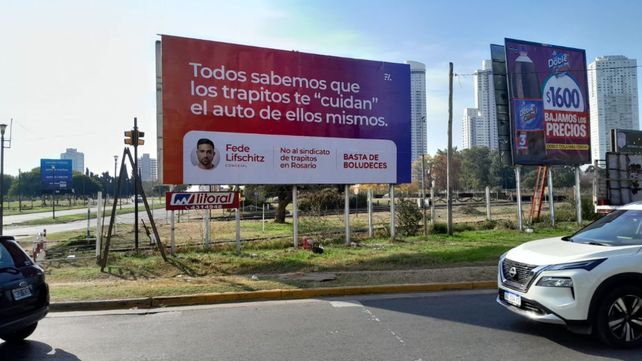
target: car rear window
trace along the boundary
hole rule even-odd
[[[9,267],[21,267],[31,265],[31,261],[21,249],[18,245],[11,241],[5,240],[0,240],[0,268]]]

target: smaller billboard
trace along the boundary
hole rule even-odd
[[[166,192],[166,210],[182,210],[205,209],[231,209],[238,208],[239,204],[239,192]]]
[[[41,159],[41,187],[43,191],[66,191],[72,188],[73,181],[72,180],[72,160],[66,159]]]
[[[611,129],[611,152],[622,152],[631,153],[642,154],[642,131],[638,130],[622,129]]]
[[[510,39],[505,39],[506,63],[509,91],[514,163],[525,165],[577,165],[590,163],[590,127],[586,62],[585,50]]]

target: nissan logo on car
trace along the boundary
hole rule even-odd
[[[509,270],[509,276],[514,279],[517,275],[517,271],[516,267],[511,267]]]

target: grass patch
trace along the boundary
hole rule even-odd
[[[195,250],[181,252],[169,262],[164,262],[155,251],[143,251],[137,255],[133,253],[112,252],[106,271],[101,273],[93,257],[44,261],[53,301],[70,300],[104,299],[197,293],[298,287],[302,287],[300,283],[280,281],[269,275],[294,272],[328,271],[335,272],[384,271],[396,270],[405,271],[436,268],[494,264],[502,253],[517,245],[530,240],[569,234],[578,227],[572,223],[563,223],[554,228],[540,227],[530,234],[509,229],[481,229],[458,232],[451,236],[433,233],[426,238],[416,236],[394,241],[386,239],[370,239],[362,241],[357,247],[347,246],[342,243],[324,242],[324,254],[317,254],[301,249],[292,249],[290,241],[285,239],[243,244],[242,254],[236,257],[234,244],[218,244],[209,251]],[[381,282],[383,278],[389,283],[388,274],[378,278],[364,277],[365,284]],[[60,243],[60,247],[73,247],[74,243],[83,241],[68,240]],[[322,286],[342,285],[342,280]],[[259,280],[253,280],[251,275],[258,275]],[[355,283],[357,278],[353,277],[348,282]],[[405,281],[397,278],[396,283]]]

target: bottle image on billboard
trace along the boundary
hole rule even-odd
[[[512,90],[513,98],[518,99],[542,99],[542,95],[539,82],[539,78],[532,60],[528,57],[528,53],[524,50],[520,50],[519,55],[515,60],[514,67],[514,71],[512,79]]]
[[[544,121],[544,116],[542,96],[539,80],[535,65],[525,49],[519,49],[518,55],[513,64],[513,71],[511,79],[511,86],[513,113],[516,131],[515,138],[515,145],[518,161],[522,161],[527,163],[536,164],[544,160],[546,155],[545,144]]]

